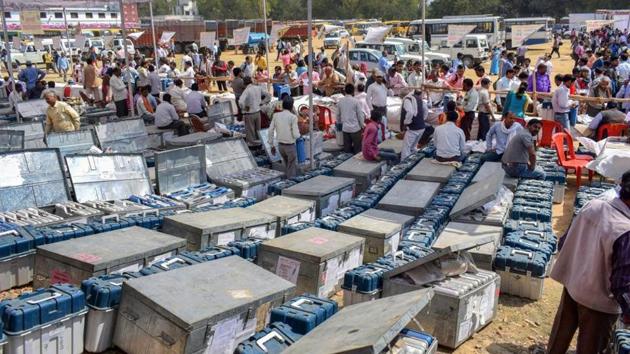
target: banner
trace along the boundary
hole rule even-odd
[[[473,31],[476,27],[476,25],[448,25],[448,30],[447,45],[450,47],[460,42],[467,35]]]
[[[162,34],[159,43],[162,44],[164,43],[165,44],[169,42],[175,36],[176,32],[172,32],[164,31],[166,32],[162,32]]]
[[[364,39],[364,42],[369,43],[383,43],[384,40],[387,35],[391,29],[391,26],[381,26],[377,27],[372,27],[368,28],[367,33]]]
[[[44,34],[42,27],[40,16],[40,11],[20,11],[20,21],[23,32],[30,34],[36,35],[40,34]]]
[[[607,25],[613,24],[614,21],[608,20],[586,20],[586,28],[587,32],[589,32],[597,30]]]
[[[233,32],[233,44],[236,45],[247,44],[249,40],[250,27],[245,27],[244,28],[236,29]]]
[[[513,25],[511,28],[511,33],[512,47],[518,47],[522,45],[527,39],[541,28],[544,24],[534,24],[530,25]]]
[[[140,23],[138,11],[136,4],[132,4],[126,3],[128,4],[123,4],[122,13],[124,17],[125,21],[125,28],[128,29],[140,28]]]
[[[214,32],[200,32],[200,47],[213,48],[216,40],[216,33]]]
[[[272,24],[272,26],[270,36],[270,43],[275,43],[281,36],[289,27],[281,24]]]
[[[61,49],[61,37],[59,36],[54,36],[56,37],[52,37],[53,48],[58,50]]]
[[[136,32],[130,33],[129,32],[128,37],[135,41],[137,41],[144,33],[144,31],[139,31],[141,32]]]
[[[34,38],[34,46],[36,50],[43,51],[45,49],[42,42],[42,38]]]
[[[81,34],[77,34],[75,37],[75,48],[81,50],[84,48],[86,40],[86,38],[85,36]]]

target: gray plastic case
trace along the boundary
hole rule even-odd
[[[124,283],[114,339],[114,344],[125,352],[134,353],[169,354],[232,353],[238,344],[265,327],[270,309],[280,305],[293,295],[295,285],[238,257],[227,257],[216,260],[130,280]]]

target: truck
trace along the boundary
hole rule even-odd
[[[154,20],[155,30],[158,44],[163,32],[175,32],[173,39],[175,43],[175,51],[181,53],[190,48],[193,42],[199,43],[199,33],[206,31],[206,23],[201,19],[194,17],[189,18],[184,16],[180,16],[175,19],[169,18]],[[135,48],[145,55],[151,55],[154,49],[153,45],[154,41],[152,34],[151,24],[144,21],[141,24],[141,29],[145,33],[135,41]]]

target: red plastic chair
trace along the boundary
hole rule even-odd
[[[318,122],[319,130],[324,132],[327,131],[330,126],[335,123],[335,122],[332,115],[332,111],[328,107],[316,105],[317,106],[315,106],[318,111]]]
[[[546,147],[552,147],[552,136],[556,133],[563,133],[563,128],[561,124],[555,121],[549,120],[542,120],[542,134],[539,142],[539,146]]]
[[[581,154],[575,154],[574,143],[573,139],[570,132],[566,129],[564,129],[564,133],[565,133],[568,140],[569,155],[570,159],[574,159],[581,160],[590,161],[594,159],[593,156],[589,155]]]
[[[558,156],[558,164],[564,168],[567,174],[570,169],[575,170],[576,177],[577,181],[577,187],[579,188],[581,184],[581,180],[582,170],[586,165],[590,161],[583,160],[571,159],[566,157],[566,152],[564,148],[565,144],[569,139],[566,133],[562,132],[553,134],[552,141],[555,146],[556,151]],[[589,181],[593,182],[592,181],[593,175],[593,171],[589,169]]]
[[[616,136],[623,136],[628,128],[628,125],[621,123],[608,123],[602,125],[598,128],[597,135],[597,141],[601,140],[607,137]]]
[[[526,122],[524,119],[520,118],[514,118],[514,121],[518,123],[523,127],[525,128],[527,123]]]

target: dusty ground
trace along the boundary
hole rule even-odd
[[[562,290],[561,285],[552,280],[546,279],[543,298],[538,301],[527,300],[507,295],[501,295],[499,302],[498,314],[494,321],[455,351],[440,349],[439,353],[451,353],[464,354],[473,353],[512,354],[541,353],[547,341]],[[574,178],[570,176],[564,203],[559,205],[554,205],[553,216],[554,230],[558,236],[562,235],[569,226],[573,210],[573,202],[575,198],[576,187]],[[553,58],[553,73],[570,73],[572,68],[572,61],[568,55],[569,50],[568,43],[561,47],[562,59]],[[527,54],[535,64],[538,57],[546,51],[550,51],[550,45],[534,46]],[[0,293],[0,299],[18,296],[21,292],[30,290],[30,286]],[[234,60],[238,65],[243,62],[245,56],[229,51],[224,53],[224,60]],[[46,80],[61,81],[56,74],[50,74]],[[278,65],[275,61],[275,53],[270,53],[271,66]],[[317,50],[321,45],[321,41],[316,40],[314,46]],[[469,69],[467,76],[473,77],[474,73]],[[490,63],[485,63],[487,69]]]

